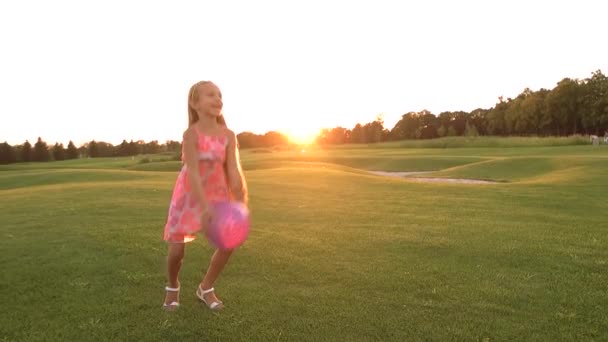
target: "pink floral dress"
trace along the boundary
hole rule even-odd
[[[171,242],[179,242],[184,243],[192,241],[196,238],[195,234],[200,231],[202,210],[191,188],[188,178],[188,168],[184,164],[177,178],[171,200],[164,232],[164,240]],[[230,196],[224,166],[226,154],[227,139],[226,135],[218,136],[212,136],[201,134],[197,129],[198,141],[199,172],[205,196],[210,203],[229,200]],[[184,156],[182,151],[182,161],[184,161]]]

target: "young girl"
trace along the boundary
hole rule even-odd
[[[169,284],[166,288],[166,297],[162,308],[172,311],[178,308],[180,285],[178,277],[184,255],[185,243],[193,241],[196,233],[203,233],[214,214],[211,204],[217,201],[234,200],[247,204],[247,189],[240,163],[236,137],[234,133],[227,128],[222,113],[222,96],[218,87],[210,81],[201,81],[191,87],[188,97],[188,106],[189,126],[183,135],[182,156],[183,166],[178,176],[173,193],[164,232],[164,239],[169,243],[167,263]],[[213,310],[223,309],[223,303],[216,296],[213,285],[233,252],[229,250],[218,250],[214,252],[207,272],[196,290],[197,297]]]

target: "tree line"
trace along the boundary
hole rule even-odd
[[[78,147],[70,140],[66,148],[62,143],[57,143],[50,147],[40,136],[33,146],[27,139],[23,144],[12,146],[5,142],[0,144],[0,164],[8,164],[18,162],[43,162],[57,160],[55,161],[83,158],[135,156],[141,154],[152,154],[166,152],[170,152],[175,153],[181,151],[181,143],[176,141],[168,141],[163,144],[159,144],[158,141],[145,142],[140,140],[135,142],[123,140],[121,144],[115,146],[106,142],[93,140]]]
[[[527,88],[515,98],[499,97],[495,106],[488,109],[479,108],[470,112],[460,111],[446,111],[436,115],[427,110],[405,113],[392,129],[385,128],[381,115],[374,121],[364,124],[357,124],[352,130],[341,127],[323,129],[317,138],[319,144],[370,143],[409,139],[429,139],[447,136],[473,136],[482,135],[505,136],[550,136],[585,135],[589,134],[602,135],[608,133],[608,78],[599,70],[584,80],[564,78],[551,90],[543,89],[536,91]]]
[[[527,88],[515,98],[499,97],[495,106],[488,109],[479,108],[470,112],[460,111],[446,111],[436,115],[427,110],[405,113],[392,129],[385,128],[382,116],[378,115],[374,121],[364,124],[357,123],[352,129],[338,127],[322,130],[315,141],[320,144],[371,143],[410,139],[429,139],[447,136],[472,136],[483,135],[506,136],[512,135],[561,136],[580,134],[604,135],[608,133],[608,78],[599,69],[583,80],[567,78],[562,79],[552,90],[542,89],[535,91]],[[140,154],[171,153],[180,154],[182,143],[170,140],[162,144],[157,141],[145,142],[140,140],[135,142],[123,140],[121,144],[115,146],[109,143],[93,140],[77,148],[71,140],[66,148],[60,143],[50,146],[39,137],[33,147],[27,139],[22,145],[11,146],[6,142],[0,144],[0,164],[35,161],[40,162],[81,158],[134,156]],[[287,145],[289,141],[288,137],[281,133],[272,131],[264,134],[256,134],[249,132],[243,132],[237,135],[240,148],[260,148]]]
[[[27,139],[23,144],[12,146],[6,142],[0,144],[0,164],[7,164],[19,162],[38,162],[57,161],[82,158],[111,157],[117,157],[134,156],[144,154],[169,153],[179,157],[181,153],[181,142],[170,140],[161,144],[157,141],[146,142],[141,140],[128,142],[124,140],[118,145],[96,140],[85,143],[78,147],[70,140],[66,148],[61,142],[50,146],[39,136],[34,146]],[[244,132],[237,135],[240,148],[249,148],[270,147],[289,144],[287,136],[277,132],[267,132],[264,136],[248,132]]]

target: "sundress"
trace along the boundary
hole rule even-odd
[[[201,223],[202,209],[191,188],[188,178],[188,169],[184,163],[177,177],[170,203],[167,220],[164,231],[164,241],[184,243],[195,240],[197,234],[201,229]],[[209,204],[229,200],[230,196],[224,166],[226,154],[227,139],[226,135],[216,136],[201,134],[197,129],[198,139],[199,172],[204,193]],[[182,161],[184,161],[184,155],[182,150]]]

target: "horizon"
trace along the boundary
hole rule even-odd
[[[514,98],[525,89],[552,89],[563,78],[586,79],[596,70],[608,71],[608,46],[597,43],[603,40],[605,4],[586,0],[573,6],[567,1],[506,1],[491,3],[471,0],[456,4],[446,1],[432,1],[421,4],[398,4],[386,2],[338,4],[318,1],[288,4],[275,1],[241,4],[231,10],[231,3],[182,2],[168,6],[146,3],[145,7],[132,2],[126,4],[116,1],[96,3],[26,1],[0,4],[0,30],[12,34],[0,40],[3,51],[8,51],[0,61],[0,90],[3,95],[0,110],[3,120],[0,141],[15,145],[41,138],[50,145],[72,141],[77,147],[92,140],[118,145],[123,141],[180,141],[187,122],[186,99],[189,86],[204,78],[215,82],[224,94],[224,110],[229,127],[238,134],[247,131],[260,135],[274,130],[291,136],[306,136],[323,128],[352,127],[372,121],[381,113],[389,130],[406,112],[428,110],[436,115],[444,111],[471,111],[477,108],[492,109],[499,96]]]

